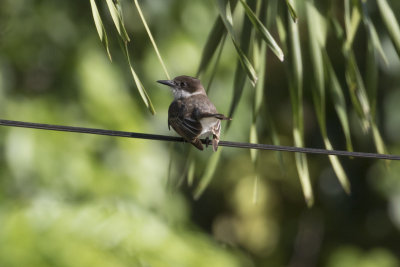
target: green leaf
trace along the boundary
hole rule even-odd
[[[224,25],[220,16],[218,16],[208,37],[205,45],[202,52],[200,64],[196,75],[198,77],[206,70],[212,59],[214,54],[217,50],[218,44],[219,46],[223,38],[226,34],[226,29]]]
[[[376,57],[376,48],[375,50],[374,45],[371,41],[371,39],[369,39],[367,43],[366,69],[365,78],[366,76],[366,87],[367,93],[371,104],[371,117],[375,119],[376,109],[377,98],[378,76],[378,65]]]
[[[318,88],[319,92],[320,101],[324,103],[325,101],[325,87],[324,70],[323,59],[321,51],[321,47],[325,47],[326,37],[326,24],[325,20],[321,15],[315,8],[315,7],[308,2],[306,2],[307,12],[307,20],[309,36],[310,52],[312,60],[313,68],[314,72],[313,76],[315,80],[316,87]],[[321,106],[324,107],[325,103]]]
[[[265,63],[262,59],[258,64],[257,69],[259,80],[256,86],[254,94],[253,109],[253,118],[256,118],[258,115],[263,102],[264,92],[265,83],[266,61],[267,56],[266,49],[266,44],[262,43],[260,49],[254,48],[253,50],[255,54],[255,57],[258,58],[265,59]]]
[[[115,5],[113,1],[114,0],[106,0],[109,10],[115,26],[120,36],[125,42],[130,41],[129,37],[126,31],[122,18],[122,14],[120,14]]]
[[[315,85],[318,90],[313,90],[313,97],[316,109],[316,113],[319,125],[326,149],[333,150],[333,149],[327,134],[326,122],[325,93],[325,81],[324,62],[322,51],[324,49],[326,40],[326,27],[322,27],[326,25],[325,20],[310,2],[307,2],[307,19],[310,39],[309,41],[314,73]],[[337,156],[329,156],[330,161],[337,176],[342,186],[347,193],[350,193],[350,185],[349,181]]]
[[[254,87],[257,81],[257,76],[253,66],[252,65],[240,47],[237,41],[234,30],[233,29],[233,22],[231,10],[229,2],[230,1],[226,2],[223,0],[217,0],[220,16],[231,38],[238,55],[239,59],[249,78]]]
[[[306,154],[299,153],[295,153],[295,161],[297,170],[299,175],[300,181],[307,206],[310,207],[313,205],[314,201],[314,197],[311,184],[310,177],[307,160]],[[303,141],[300,133],[297,127],[294,127],[293,131],[294,139],[295,146],[302,147],[303,147]]]
[[[347,19],[348,14],[347,13],[345,21],[346,31],[346,36],[347,38],[343,48],[345,53],[346,54],[351,48],[360,23],[361,19],[361,15],[359,10],[357,6],[355,4],[352,8],[351,17]],[[346,0],[347,3],[348,0]]]
[[[212,154],[207,163],[206,166],[204,173],[200,179],[199,183],[196,188],[194,192],[194,199],[199,199],[202,194],[206,188],[207,188],[213,177],[220,159],[222,148],[220,147],[217,151]]]
[[[166,76],[169,80],[171,79],[168,72],[157,46],[155,41],[149,28],[143,14],[139,4],[137,0],[134,0],[135,5],[139,14],[143,24],[145,28],[151,42],[155,51],[157,56]]]
[[[368,130],[370,126],[370,107],[365,88],[359,69],[356,62],[355,57],[351,50],[348,55],[348,60],[346,68],[346,79],[350,93],[350,96],[354,107],[358,115],[362,122],[363,129]]]
[[[383,154],[387,154],[387,151],[386,146],[377,127],[375,123],[372,123],[372,127],[371,125],[373,137],[375,145],[377,149],[378,153]]]
[[[287,3],[288,10],[292,19],[294,23],[297,23],[298,19],[296,12],[292,5],[290,4],[288,0],[286,0],[286,5]]]
[[[271,49],[278,58],[282,61],[284,60],[284,55],[281,48],[278,45],[272,36],[268,31],[264,25],[262,23],[257,17],[251,9],[246,3],[244,0],[240,0],[241,3],[244,8],[247,15],[250,20],[255,27]]]
[[[301,51],[299,34],[298,25],[289,20],[288,23],[290,43],[291,44],[290,65],[292,68],[289,87],[293,116],[293,137],[295,146],[300,147],[304,147],[303,114],[303,71]],[[295,158],[296,166],[299,176],[305,199],[308,206],[309,207],[313,206],[314,198],[310,178],[306,154],[295,153]],[[292,5],[293,1],[289,1]]]
[[[348,195],[351,191],[351,186],[348,178],[337,156],[333,155],[329,155],[329,159],[334,170],[342,187]],[[327,150],[333,150],[333,148],[327,136],[323,136],[325,146]]]
[[[257,129],[256,124],[254,121],[251,125],[250,130],[250,134],[249,139],[250,143],[252,143],[257,144],[258,142]],[[258,150],[254,149],[250,149],[250,153],[251,159],[254,165],[255,165],[256,162],[258,157]]]
[[[156,113],[151,101],[151,100],[146,91],[144,87],[136,73],[131,63],[127,43],[125,43],[125,52],[132,75],[137,88],[146,106],[154,116],[155,112]]]
[[[363,20],[364,24],[367,29],[368,33],[368,45],[371,41],[373,45],[378,54],[379,54],[386,65],[388,65],[388,61],[385,54],[380,41],[378,34],[374,25],[371,20],[368,12],[366,0],[365,2],[364,0],[360,2],[362,2],[363,12]]]
[[[246,76],[247,74],[244,69],[240,60],[239,60],[236,66],[234,80],[233,90],[233,94],[228,117],[233,117],[235,111],[239,103],[240,99],[242,95],[246,80]],[[244,20],[242,32],[240,42],[244,52],[248,55],[250,50],[250,46],[253,41],[254,37],[252,33],[252,25],[250,21]],[[227,125],[228,129],[231,124],[230,120]]]
[[[353,53],[349,54],[347,69],[346,70],[346,78],[349,88],[352,101],[355,107],[358,114],[361,119],[364,130],[368,130],[372,127],[372,132],[376,148],[380,153],[384,153],[386,150],[385,145],[377,127],[373,117],[371,113],[371,109],[367,95],[366,90]]]
[[[95,0],[90,0],[91,7],[92,11],[93,17],[98,34],[101,41],[106,50],[108,56],[111,62],[112,60],[112,58],[109,50],[108,41],[107,35],[98,10]]]
[[[383,21],[388,31],[390,37],[393,43],[399,57],[400,57],[400,28],[397,20],[392,9],[390,7],[386,0],[377,0],[377,4]]]
[[[349,122],[346,102],[344,97],[343,90],[339,82],[326,51],[324,49],[323,53],[325,66],[329,82],[329,86],[333,101],[334,106],[340,122],[345,136],[347,148],[348,151],[353,151],[353,148],[351,138]]]
[[[226,34],[225,36],[224,34],[222,42],[221,41],[220,45],[214,65],[211,71],[211,76],[208,82],[206,89],[207,95],[210,89],[214,79],[217,72],[217,70],[221,57],[225,42],[226,38]]]

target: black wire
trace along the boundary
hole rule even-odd
[[[153,134],[138,133],[132,132],[108,130],[101,129],[66,126],[46,124],[17,121],[5,120],[0,119],[0,125],[6,126],[28,128],[48,130],[69,132],[84,133],[91,134],[112,136],[144,139],[177,142],[185,142],[184,138],[178,137],[168,136]],[[310,148],[297,147],[260,144],[238,142],[224,141],[220,141],[219,146],[265,150],[283,151],[305,153],[331,155],[368,158],[395,160],[400,160],[400,155],[393,155],[372,153],[356,152]],[[203,144],[207,143],[206,139],[201,139]],[[208,145],[211,145],[211,140],[208,140]]]

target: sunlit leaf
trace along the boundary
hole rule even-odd
[[[333,155],[329,155],[329,159],[334,170],[342,187],[348,195],[351,191],[351,186],[348,178],[337,156]],[[333,148],[327,136],[323,136],[325,146],[327,150],[333,150]]]
[[[346,29],[346,41],[344,45],[344,50],[346,54],[350,49],[351,48],[361,20],[361,15],[359,10],[357,6],[353,5],[351,11],[351,15],[350,19],[346,17],[349,15],[346,15],[345,23]]]
[[[136,73],[132,65],[129,54],[127,43],[125,43],[125,53],[127,57],[129,66],[135,83],[140,95],[141,95],[142,99],[147,107],[153,115],[155,114],[155,110],[150,99],[144,87]]]
[[[214,65],[211,72],[211,76],[209,79],[208,83],[206,87],[206,91],[208,95],[208,93],[214,80],[221,57],[225,42],[226,38],[226,35],[224,35],[218,51],[216,59],[214,63]]]
[[[115,26],[120,36],[124,41],[128,41],[130,40],[125,28],[121,15],[117,9],[113,1],[114,0],[106,0],[109,10]]]
[[[254,143],[256,144],[258,143],[257,128],[255,122],[253,122],[250,128],[250,135],[249,139],[250,143]],[[258,150],[254,149],[250,149],[250,153],[251,159],[253,163],[254,164],[255,164],[258,156]]]
[[[206,188],[207,188],[213,177],[220,159],[222,148],[220,147],[216,152],[212,154],[207,163],[205,168],[204,173],[200,179],[199,183],[196,188],[194,192],[194,199],[199,199],[202,194]]]
[[[399,57],[400,57],[400,28],[397,20],[392,9],[390,7],[386,0],[377,0],[377,2],[381,15],[383,21],[388,31],[390,37],[393,43]]]
[[[278,45],[272,36],[263,24],[257,17],[251,9],[246,3],[244,0],[240,0],[240,1],[243,6],[248,17],[254,26],[271,49],[278,58],[282,61],[284,60],[284,55],[281,48]]]
[[[299,176],[300,181],[307,206],[310,207],[313,205],[314,201],[314,197],[311,183],[306,154],[299,153],[295,153],[295,160],[296,166]],[[299,131],[295,126],[293,130],[294,140],[295,146],[302,147],[303,141]]]
[[[375,123],[373,123],[371,127],[372,128],[372,132],[375,145],[377,149],[378,153],[382,154],[386,154],[387,152],[386,146],[377,127]]]
[[[234,79],[233,90],[233,94],[228,117],[232,117],[238,105],[242,95],[243,90],[245,85],[247,72],[245,72],[241,62],[239,61],[236,66]],[[248,20],[244,20],[242,32],[240,41],[243,51],[248,54],[250,50],[250,46],[254,39],[254,35],[252,35],[252,23]],[[231,124],[230,120],[227,125],[228,129]]]
[[[217,50],[218,44],[219,46],[223,38],[226,34],[226,28],[225,28],[223,23],[221,17],[218,16],[208,37],[205,45],[202,52],[201,59],[198,70],[196,76],[198,77],[206,70],[212,59],[214,54]]]
[[[348,151],[353,151],[353,148],[351,139],[349,122],[346,102],[344,97],[343,90],[338,80],[334,70],[328,56],[324,50],[324,61],[327,73],[329,86],[333,101],[334,106],[343,130],[345,136],[347,148]]]
[[[360,1],[362,2],[363,12],[363,18],[364,24],[367,29],[368,33],[368,43],[372,42],[373,45],[378,54],[379,54],[386,65],[388,64],[388,61],[384,52],[382,45],[375,27],[371,20],[368,12],[367,5],[366,1]]]
[[[231,10],[229,2],[230,1],[226,2],[223,0],[218,0],[217,2],[220,16],[231,38],[238,55],[239,59],[242,64],[242,66],[245,70],[253,86],[255,86],[255,85],[257,81],[257,76],[253,66],[252,65],[240,47],[233,29],[233,22]]]
[[[367,43],[366,69],[365,77],[366,81],[366,88],[367,92],[370,102],[371,110],[371,114],[372,118],[374,118],[376,113],[377,95],[378,81],[378,65],[376,57],[376,48],[375,50],[374,45],[371,41],[371,39],[370,38]]]
[[[151,42],[155,51],[159,61],[162,66],[163,69],[166,76],[169,80],[171,79],[160,53],[157,46],[155,41],[149,28],[143,14],[139,4],[137,0],[134,0],[135,5],[139,14],[143,24],[145,28]]]
[[[289,20],[288,23],[290,43],[291,55],[290,54],[291,60],[290,61],[292,70],[291,72],[293,76],[290,81],[289,89],[291,98],[293,117],[293,137],[295,146],[300,147],[304,147],[303,118],[303,71],[299,32],[298,25]],[[307,158],[305,154],[295,153],[295,158],[296,166],[307,205],[309,207],[313,206],[314,198],[310,178],[308,167]],[[293,0],[288,2],[293,4]]]
[[[349,53],[347,65],[346,70],[346,79],[350,93],[351,100],[356,111],[362,121],[362,125],[364,130],[368,130],[370,126],[370,107],[365,88],[362,78],[353,53]]]
[[[288,10],[292,19],[294,23],[297,23],[298,19],[296,12],[292,5],[290,4],[288,0],[286,0],[286,5],[287,3]]]
[[[107,35],[97,7],[95,0],[90,0],[91,7],[94,20],[97,31],[100,39],[102,43],[105,48],[110,61],[112,61],[112,58],[109,50],[108,41]]]
[[[315,8],[315,7],[308,2],[306,3],[307,11],[307,19],[309,35],[310,52],[312,60],[313,66],[313,70],[315,81],[316,86],[319,92],[320,102],[325,102],[325,89],[324,70],[323,59],[322,55],[321,48],[325,46],[326,38],[326,24],[325,20],[321,15]],[[325,107],[325,104],[321,105]]]

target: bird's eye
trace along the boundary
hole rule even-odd
[[[180,85],[181,87],[185,87],[186,86],[186,82],[181,82]]]

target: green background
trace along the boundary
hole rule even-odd
[[[132,139],[0,127],[0,266],[333,266],[398,266],[400,262],[400,163],[361,159],[340,158],[352,186],[352,195],[345,195],[326,156],[308,156],[316,204],[310,209],[305,204],[292,153],[261,152],[258,167],[254,167],[247,149],[221,148],[221,157],[212,181],[200,198],[194,201],[193,191],[205,169],[212,150],[192,151],[196,161],[195,183],[191,186],[179,180],[185,174],[184,161],[188,145]],[[109,61],[96,32],[89,1],[39,1],[1,0],[0,5],[0,118],[4,119],[169,135],[176,135],[167,128],[167,111],[173,95],[155,80],[166,79],[132,1],[122,1],[126,27],[131,39],[129,48],[134,66],[152,100],[157,113],[153,116],[145,107],[132,79],[128,64],[118,44],[117,35],[105,4],[97,2],[108,34],[113,63]],[[171,76],[195,75],[207,36],[218,13],[214,0],[155,0],[139,2]],[[390,153],[400,154],[400,74],[400,61],[386,34],[376,7],[372,3],[371,12],[389,62],[387,66],[379,64],[378,104],[379,126]],[[292,145],[292,119],[287,77],[283,66],[271,53],[262,112],[266,105],[273,116],[282,144]],[[231,42],[227,41],[209,96],[222,114],[228,112],[231,99],[236,55]],[[253,90],[248,81],[230,128],[222,133],[222,140],[249,141]],[[305,140],[308,147],[323,147],[309,89],[305,85],[304,100]],[[348,108],[355,151],[375,152],[372,136],[363,132],[353,110]],[[343,134],[332,104],[327,104],[328,133],[337,149],[346,150]],[[361,31],[356,36],[354,48],[363,73],[366,33]],[[342,84],[343,64],[333,43],[327,46]],[[260,119],[259,143],[271,143],[270,128]],[[400,4],[391,0],[393,10],[399,20]],[[314,76],[305,63],[305,82]],[[301,41],[306,47],[308,35],[300,30]],[[276,29],[270,32],[278,39]]]

